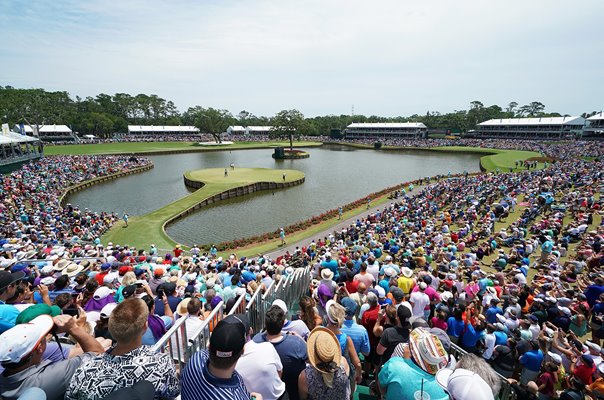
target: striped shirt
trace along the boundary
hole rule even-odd
[[[182,374],[181,400],[250,400],[251,396],[247,390],[241,376],[235,371],[230,379],[224,379],[213,376],[208,370],[209,354],[205,349],[193,355]]]
[[[357,354],[362,353],[366,355],[370,353],[370,347],[368,334],[367,329],[363,326],[356,323],[352,320],[346,320],[344,321],[343,325],[340,330],[344,333],[350,337],[354,345]]]

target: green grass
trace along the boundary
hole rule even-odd
[[[510,168],[514,171],[520,171],[524,168],[516,168],[514,164],[517,160],[524,160],[535,157],[541,157],[541,153],[529,151],[499,149],[457,146],[447,146],[427,148],[417,147],[407,147],[383,146],[382,150],[409,150],[432,151],[450,152],[474,154],[485,154],[480,160],[482,168],[488,172],[492,172],[499,170],[502,172],[509,172]],[[354,143],[342,143],[345,145],[352,147],[364,149],[374,149],[373,145],[360,144]],[[544,164],[539,162],[537,169],[543,168]]]
[[[166,233],[164,228],[167,222],[184,211],[190,209],[206,199],[219,193],[242,186],[258,182],[268,182],[283,183],[283,173],[287,174],[285,182],[292,182],[303,178],[305,174],[296,170],[284,170],[257,168],[237,168],[228,170],[228,176],[224,177],[224,167],[203,170],[189,171],[184,174],[191,180],[206,183],[203,187],[193,193],[152,212],[144,215],[130,218],[127,228],[122,220],[112,227],[102,238],[103,243],[113,242],[117,244],[133,246],[140,248],[146,248],[150,243],[154,243],[159,248],[172,248],[176,243]]]
[[[274,141],[272,142],[236,142],[231,145],[201,146],[196,143],[190,142],[162,142],[140,143],[127,142],[121,143],[83,144],[53,146],[48,146],[44,148],[44,155],[87,155],[110,154],[146,153],[150,154],[164,152],[201,152],[221,150],[234,150],[249,149],[268,148],[281,146],[285,147],[289,147],[289,142]],[[322,142],[294,142],[294,147],[310,147],[321,146]]]

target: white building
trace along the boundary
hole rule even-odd
[[[245,129],[245,134],[248,135],[268,135],[273,127],[271,126],[247,126]]]
[[[227,134],[230,135],[241,135],[245,134],[245,127],[241,126],[229,126],[226,131]]]
[[[30,125],[23,125],[23,130],[19,124],[16,124],[13,130],[14,132],[24,134],[28,136],[37,137],[41,140],[56,141],[66,141],[75,140],[72,130],[66,125],[39,125],[37,135],[34,128],[34,127]]]
[[[137,125],[128,125],[128,133],[134,135],[161,135],[159,134],[170,135],[174,134],[177,135],[186,135],[199,134],[199,129],[193,126],[171,126]]]
[[[383,139],[400,138],[404,138],[408,139],[412,138],[416,139],[425,137],[427,134],[427,128],[423,123],[411,122],[402,123],[398,122],[392,123],[353,123],[347,126],[345,130],[345,134],[346,138],[356,139],[367,138],[379,138]]]
[[[585,124],[585,119],[579,116],[572,116],[570,117],[552,117],[530,118],[494,119],[483,122],[478,124],[476,131],[477,137],[490,138],[541,139],[559,139],[569,137],[579,137]]]
[[[601,112],[591,117],[587,118],[587,124],[584,129],[582,137],[588,139],[604,139],[604,113]]]

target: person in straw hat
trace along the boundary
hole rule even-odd
[[[410,334],[408,343],[401,343],[396,347],[392,356],[383,366],[378,376],[379,386],[386,400],[403,399],[420,399],[443,400],[448,399],[448,395],[438,384],[434,378],[437,371],[447,366],[448,355],[439,338],[424,328],[416,328]]]
[[[348,363],[342,355],[340,345],[337,338],[334,333],[326,328],[318,326],[311,332],[307,342],[307,348],[309,364],[306,368],[299,376],[298,382],[299,396],[301,400],[342,400],[350,398],[349,371]]]

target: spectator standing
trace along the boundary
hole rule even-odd
[[[181,400],[250,400],[251,396],[246,387],[242,378],[235,369],[237,362],[243,354],[246,338],[245,327],[243,323],[236,324],[223,320],[216,325],[210,339],[209,349],[195,353],[183,371],[181,382]],[[262,399],[261,394],[253,393],[256,399]]]
[[[135,298],[125,300],[114,308],[109,319],[109,331],[116,342],[115,346],[81,366],[74,374],[64,399],[71,400],[79,399],[94,400],[102,399],[113,391],[131,386],[138,381],[145,380],[153,384],[155,391],[154,399],[174,398],[181,392],[174,365],[168,354],[154,352],[150,347],[142,345],[142,339],[146,329],[148,314],[148,308],[144,301]],[[111,381],[111,385],[106,384]]]

